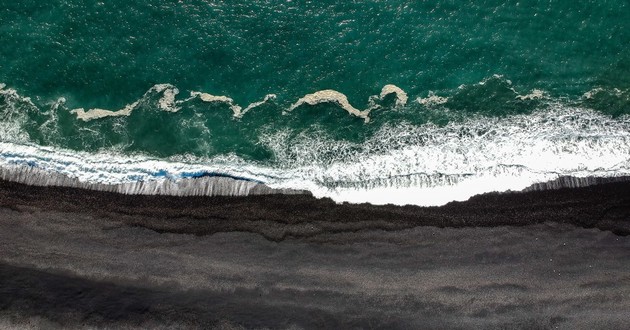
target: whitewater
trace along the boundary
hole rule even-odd
[[[270,193],[310,193],[317,197],[327,197],[339,202],[430,206],[465,200],[475,195],[489,192],[518,191],[533,185],[565,177],[586,178],[599,177],[612,178],[630,175],[630,116],[613,118],[597,111],[552,99],[542,108],[530,113],[500,117],[474,116],[440,125],[432,123],[416,124],[405,121],[383,123],[367,140],[356,142],[332,137],[320,128],[315,127],[296,133],[289,127],[261,133],[255,142],[273,154],[272,160],[254,160],[232,152],[209,157],[187,154],[158,157],[145,152],[130,153],[116,148],[88,151],[73,150],[57,146],[43,146],[32,142],[21,127],[28,119],[5,109],[0,147],[0,175],[1,179],[37,185],[59,185],[132,194],[157,194],[187,196],[241,196]],[[153,87],[140,99],[119,110],[93,109],[69,109],[79,121],[109,120],[105,117],[130,116],[139,105],[154,100],[158,111],[177,112],[182,104],[198,97],[203,102],[226,104],[236,119],[258,106],[277,98],[273,93],[243,109],[232,98],[193,91],[189,99],[177,100],[178,89],[172,85],[162,84]],[[380,93],[369,98],[369,108],[360,110],[351,105],[345,95],[334,90],[324,90],[306,95],[291,104],[283,115],[321,104],[332,104],[340,110],[369,124],[369,113],[375,109],[395,113],[408,102],[408,95],[396,85],[385,85]],[[2,86],[5,103],[34,105],[30,99]],[[416,99],[417,104],[437,106],[444,104],[448,98],[429,93],[429,97]],[[514,96],[524,100],[545,98],[543,91],[534,90],[531,94]],[[392,108],[380,106],[391,94],[394,98]],[[64,100],[60,99],[51,108],[50,112],[58,111]]]

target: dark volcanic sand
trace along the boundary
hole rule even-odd
[[[29,326],[37,328],[74,327],[186,328],[190,327],[301,328],[511,328],[624,329],[630,309],[630,235],[630,188],[630,183],[612,183],[583,188],[508,194],[491,194],[437,208],[354,205],[339,205],[307,196],[205,197],[128,196],[75,189],[33,187],[0,181],[0,328]]]

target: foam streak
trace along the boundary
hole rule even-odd
[[[404,106],[407,103],[408,97],[406,93],[400,88],[392,84],[388,84],[383,87],[379,96],[375,97],[370,97],[370,107],[364,110],[359,110],[350,104],[346,95],[335,90],[330,89],[318,91],[314,93],[305,95],[305,96],[299,99],[289,107],[288,112],[292,111],[297,108],[306,104],[311,106],[324,103],[332,103],[337,105],[350,114],[360,118],[364,119],[366,123],[370,120],[369,115],[372,110],[381,107],[374,103],[374,99],[382,100],[389,95],[394,94],[396,95],[396,107]]]
[[[97,108],[94,108],[86,111],[85,109],[81,108],[71,110],[70,112],[77,115],[77,118],[84,121],[89,121],[106,117],[129,116],[142,102],[150,97],[150,95],[157,93],[162,95],[158,101],[158,108],[163,111],[176,112],[180,109],[175,106],[175,98],[179,91],[178,89],[171,85],[167,84],[160,84],[155,85],[146,92],[141,99],[125,106],[124,108],[115,111]]]
[[[239,118],[252,109],[262,105],[268,102],[276,99],[276,94],[270,94],[266,95],[262,101],[252,103],[244,109],[240,106],[236,104],[232,98],[225,96],[217,96],[206,93],[198,92],[193,91],[190,98],[185,101],[196,98],[199,98],[202,102],[213,103],[222,103],[228,105],[232,111],[234,117]]]

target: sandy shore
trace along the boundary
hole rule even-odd
[[[242,197],[129,196],[69,188],[35,187],[0,181],[0,328],[35,328],[213,328],[477,328],[624,328],[630,308],[630,203],[630,183],[620,182],[580,188],[478,196],[469,201],[431,208],[337,204],[305,195],[277,195]]]
[[[125,225],[150,229],[162,233],[182,233],[200,235],[236,231],[258,233],[271,240],[279,241],[288,237],[299,238],[315,237],[321,234],[351,232],[362,230],[399,230],[418,226],[463,227],[521,226],[549,222],[572,224],[579,227],[609,230],[618,235],[630,235],[630,182],[613,182],[585,187],[509,193],[493,193],[476,196],[465,202],[454,202],[441,207],[429,207],[357,204],[337,204],[328,199],[318,199],[308,195],[266,195],[242,197],[217,196],[213,197],[185,197],[157,195],[125,195],[116,193],[59,187],[36,187],[0,180],[0,199],[2,207],[17,210],[41,210],[85,214],[89,214],[97,218],[115,218]]]

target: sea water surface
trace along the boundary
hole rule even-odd
[[[471,2],[386,0],[345,1],[269,0],[237,1],[136,1],[20,0],[0,3],[0,167],[4,179],[20,180],[27,172],[59,173],[82,182],[108,184],[141,182],[158,184],[206,176],[232,177],[273,187],[304,190],[339,201],[427,205],[437,205],[489,191],[520,190],[532,184],[566,176],[630,176],[630,4],[626,1],[479,1]]]

